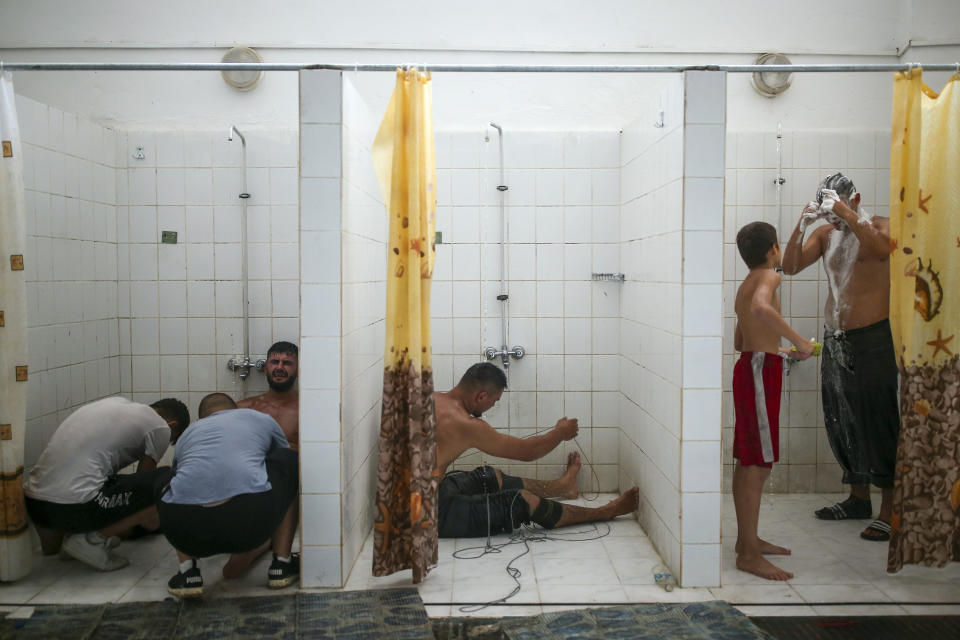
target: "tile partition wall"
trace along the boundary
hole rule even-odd
[[[341,563],[352,566],[342,553],[343,476],[349,470],[340,468],[348,447],[342,451],[341,404],[342,381],[341,332],[353,323],[341,309],[341,159],[342,92],[340,72],[323,70],[300,71],[300,278],[303,294],[300,298],[301,339],[300,350],[300,431],[305,463],[301,466],[301,550],[302,554],[301,583],[303,587],[341,587],[344,574]]]
[[[653,96],[640,118],[624,128],[622,139],[621,242],[622,265],[627,278],[621,303],[620,416],[620,488],[636,484],[641,488],[640,522],[668,566],[681,576],[682,586],[717,586],[720,582],[721,461],[720,456],[721,372],[723,139],[725,134],[725,74],[710,72],[690,72],[669,79],[661,95]]]
[[[508,389],[497,406],[484,417],[494,426],[522,438],[550,427],[563,415],[579,418],[580,434],[576,443],[566,443],[536,463],[524,464],[469,452],[458,460],[456,468],[471,468],[483,462],[500,465],[509,473],[525,477],[552,478],[563,472],[567,453],[580,447],[595,467],[596,480],[586,465],[580,477],[582,490],[613,491],[617,486],[617,405],[619,282],[591,282],[591,272],[619,272],[618,219],[619,169],[618,165],[619,131],[552,132],[515,131],[503,129],[508,236],[507,259],[509,346],[523,345],[527,356],[510,364]],[[437,230],[441,233],[432,297],[432,331],[437,389],[449,390],[468,366],[480,360],[482,347],[502,345],[499,294],[500,279],[499,142],[495,128],[436,134],[439,197]]]
[[[732,131],[726,141],[726,179],[724,228],[723,433],[724,490],[730,492],[734,414],[730,389],[733,361],[734,293],[747,271],[734,245],[737,230],[749,221],[764,220],[777,227],[782,246],[789,239],[803,206],[812,199],[821,179],[838,170],[850,176],[862,196],[862,207],[875,215],[889,216],[889,131],[791,131],[785,121],[782,142],[783,187],[782,192],[782,214],[778,215],[776,186],[777,148],[776,131]],[[785,379],[780,418],[780,462],[775,466],[764,490],[772,492],[806,493],[843,491],[840,470],[827,441],[822,416],[819,381],[819,359],[796,364]],[[821,262],[794,276],[784,276],[780,289],[782,312],[787,321],[803,335],[822,339],[823,311],[828,289]]]
[[[115,173],[118,133],[85,119],[18,95],[16,103],[23,143],[27,242],[25,258],[28,315],[29,371],[25,465],[31,467],[61,421],[78,405],[120,392],[120,369],[117,324],[117,246],[115,192]]]
[[[620,327],[621,344],[619,381],[620,397],[619,472],[621,488],[637,485],[641,491],[639,521],[668,566],[678,571],[681,565],[680,491],[682,369],[683,129],[683,77],[670,75],[660,95],[652,95],[637,119],[623,128],[621,146],[621,268],[626,277],[622,293]],[[663,111],[662,127],[654,126]]]
[[[684,72],[684,140],[682,325],[683,333],[681,491],[682,584],[687,587],[720,585],[721,546],[722,470],[721,454],[722,312],[724,138],[726,117],[726,74],[718,72]]]
[[[209,392],[224,391],[238,399],[267,389],[264,376],[254,369],[245,382],[225,367],[230,357],[243,354],[241,233],[242,149],[239,136],[228,142],[228,122],[221,129],[200,131],[130,131],[120,134],[117,189],[119,320],[121,360],[121,392],[145,403],[166,395],[185,400],[194,416],[200,399]],[[260,131],[235,123],[247,139],[249,323],[251,359],[264,358],[269,345],[278,340],[299,340],[299,280],[297,206],[297,131]],[[162,231],[177,232],[177,244],[160,243]],[[142,148],[142,160],[135,157]]]
[[[371,159],[371,147],[383,115],[374,112],[347,77],[343,81],[342,200],[342,313],[341,412],[342,449],[340,477],[342,492],[341,524],[342,536],[342,576],[346,579],[358,557],[373,524],[372,496],[375,496],[384,360],[388,219]],[[313,287],[327,287],[331,285],[304,285],[304,305],[317,304],[310,298]],[[370,566],[357,567],[369,573]],[[318,310],[305,315],[312,317],[317,315]],[[324,511],[322,517],[329,517],[330,511]]]

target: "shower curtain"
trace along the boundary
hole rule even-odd
[[[435,255],[434,236],[436,205],[436,176],[432,122],[432,93],[430,75],[414,69],[397,71],[395,88],[372,148],[375,168],[388,212],[389,226],[385,357],[374,534],[373,575],[381,576],[412,567],[414,583],[419,583],[437,562],[437,529],[436,422],[434,413],[430,329],[430,286]]]
[[[26,241],[22,150],[16,114],[12,78],[10,72],[0,72],[0,217],[0,581],[12,581],[27,575],[31,567],[31,545],[22,489],[24,432],[26,418],[27,334],[24,256]]]
[[[891,320],[900,368],[901,431],[898,445],[888,572],[898,572],[904,564],[942,565],[960,559],[960,80],[960,74],[954,76],[939,96],[922,82],[922,71],[916,70],[895,76],[890,179],[891,195]]]

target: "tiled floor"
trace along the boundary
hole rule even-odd
[[[732,548],[736,532],[732,501],[728,497],[724,506],[722,587],[709,589],[678,588],[668,593],[653,584],[653,568],[662,562],[636,521],[622,518],[611,523],[609,534],[596,541],[597,532],[589,527],[576,528],[579,534],[563,534],[572,540],[531,541],[528,554],[521,543],[478,558],[456,557],[477,555],[470,547],[483,546],[484,540],[441,540],[438,565],[418,589],[432,616],[466,616],[528,615],[558,609],[618,603],[687,601],[721,599],[731,602],[750,615],[862,615],[947,614],[960,615],[960,562],[941,569],[910,566],[894,576],[885,572],[887,544],[864,542],[857,535],[866,522],[821,522],[812,517],[813,509],[832,503],[843,496],[802,494],[766,496],[760,515],[761,536],[791,548],[794,555],[773,560],[796,575],[789,583],[772,583],[735,570]],[[33,573],[24,580],[0,586],[0,611],[19,605],[157,600],[167,597],[165,583],[176,570],[176,557],[163,538],[155,537],[123,544],[119,551],[131,557],[131,566],[112,573],[97,573],[74,561],[38,557]],[[219,578],[224,556],[200,561],[208,597],[264,595],[268,557],[262,557],[246,576],[233,582]],[[367,542],[349,578],[345,589],[381,588],[410,585],[409,571],[384,578],[371,578],[372,537]],[[461,609],[464,603],[482,603],[505,597],[516,585],[504,570],[510,561],[519,572],[520,591],[505,604],[474,611]],[[509,541],[505,535],[494,538],[493,545]],[[600,504],[613,496],[600,496]]]

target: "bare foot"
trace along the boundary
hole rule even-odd
[[[777,567],[761,556],[763,555],[756,555],[738,554],[736,561],[736,566],[739,570],[751,573],[760,577],[770,580],[784,581],[794,578],[793,574]]]
[[[579,495],[579,489],[577,483],[578,474],[581,468],[580,456],[578,452],[570,452],[568,456],[567,468],[565,472],[559,479],[561,488],[559,497],[566,499],[576,499]]]
[[[639,489],[635,486],[622,494],[617,498],[609,503],[604,507],[610,510],[610,517],[611,519],[617,516],[632,513],[638,509],[639,503]]]
[[[759,539],[759,549],[761,554],[768,555],[791,555],[792,553],[790,549],[776,545],[762,539]],[[738,541],[735,546],[735,553],[740,554],[742,550],[742,544]]]

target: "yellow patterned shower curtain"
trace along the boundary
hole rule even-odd
[[[923,84],[920,69],[895,76],[890,179],[891,225],[891,319],[901,376],[901,430],[898,447],[888,571],[897,572],[905,564],[943,565],[960,559],[960,74],[954,76],[939,95]]]
[[[430,75],[414,69],[397,71],[395,88],[373,146],[374,164],[388,212],[389,228],[385,357],[374,534],[373,574],[381,576],[412,567],[414,583],[419,583],[437,562],[437,529],[436,422],[434,410],[430,328],[430,289],[435,253],[436,176],[432,122],[432,93]]]
[[[31,547],[22,489],[24,432],[26,419],[27,334],[24,252],[26,241],[22,150],[16,113],[12,78],[10,72],[0,72],[0,217],[0,581],[12,581],[27,575],[31,567]]]

